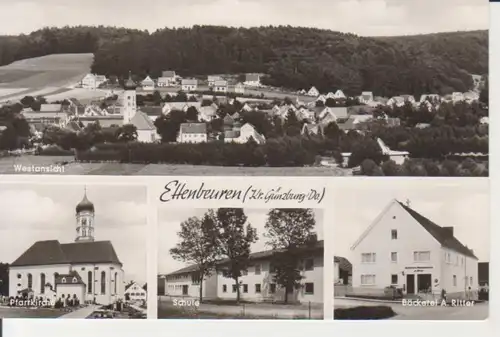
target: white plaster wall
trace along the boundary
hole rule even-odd
[[[414,269],[407,268],[426,267],[433,267],[429,269],[424,269],[426,273],[432,272],[432,279],[440,277],[441,246],[434,238],[395,201],[393,201],[382,216],[371,230],[354,249],[352,255],[353,275],[352,280],[353,286],[359,292],[380,291],[391,284],[391,274],[398,274],[398,286],[403,287],[406,282],[406,274]],[[431,251],[430,262],[414,262],[413,251]],[[362,253],[376,253],[376,263],[361,263]],[[376,279],[374,285],[361,285],[361,275],[375,275]],[[391,252],[397,252],[398,262],[391,262]],[[391,229],[396,229],[398,233],[398,239],[392,240]]]

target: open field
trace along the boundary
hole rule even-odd
[[[81,80],[89,71],[93,58],[93,54],[57,54],[23,60],[18,61],[8,65],[0,67],[0,100],[4,100],[8,99],[13,100],[26,95],[42,95],[55,94],[61,90],[65,90]]]
[[[25,155],[17,157],[8,157],[0,158],[0,174],[23,174],[16,171],[15,167],[23,166],[24,167],[47,167],[53,165],[59,165],[64,162],[62,174],[69,175],[138,175],[149,176],[166,175],[189,176],[198,176],[202,175],[209,176],[351,176],[353,172],[349,169],[344,169],[333,167],[231,167],[161,164],[132,164],[110,163],[82,163],[74,162],[72,156],[63,157],[51,156],[41,156]]]

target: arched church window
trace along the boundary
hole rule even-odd
[[[17,275],[18,280],[19,278],[20,280],[22,276],[19,272]]]
[[[92,293],[92,282],[93,284],[92,280],[93,276],[92,278],[92,272],[90,271],[88,271],[88,278],[87,287],[87,291],[89,294]]]
[[[101,274],[101,294],[105,294],[106,292],[106,275],[105,271],[102,271]]]
[[[86,218],[82,218],[81,223],[84,227],[85,226],[87,225],[87,219]]]
[[[85,237],[87,233],[86,234],[86,229],[82,229],[82,236],[84,236]]]
[[[32,289],[33,281],[32,275],[30,272],[28,275],[28,289]]]
[[[118,276],[117,272],[115,272],[114,279],[114,294],[117,294],[117,290]]]
[[[43,294],[45,293],[45,290],[46,278],[44,273],[41,273],[40,278],[40,293]]]

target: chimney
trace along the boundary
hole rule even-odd
[[[443,228],[445,231],[449,236],[453,236],[454,234],[454,228],[452,227],[443,227]]]

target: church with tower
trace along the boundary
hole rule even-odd
[[[137,130],[137,140],[140,142],[155,142],[158,138],[155,125],[148,115],[138,109],[136,100],[137,90],[136,92],[137,84],[132,79],[131,73],[124,85],[124,92],[122,96],[121,108],[121,112],[123,116],[123,125],[131,124],[135,126]]]
[[[122,265],[111,242],[95,240],[95,205],[88,199],[86,189],[82,199],[75,207],[76,230],[75,241],[70,243],[61,243],[57,240],[37,241],[12,263],[9,268],[9,297],[35,298],[42,299],[55,303],[59,299],[63,301],[67,298],[78,299],[80,303],[94,303],[104,305],[108,305],[124,299],[124,273]]]

